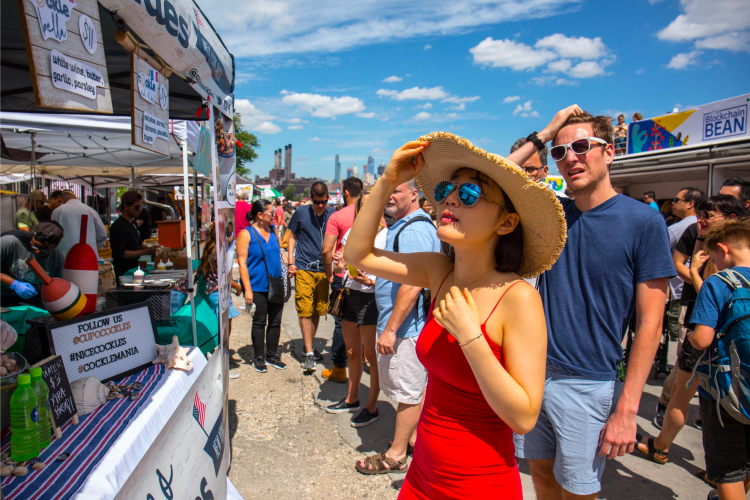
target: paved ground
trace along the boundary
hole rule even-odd
[[[395,499],[405,474],[362,476],[353,469],[354,462],[366,454],[376,453],[385,448],[392,435],[395,418],[395,406],[381,395],[379,406],[380,420],[368,427],[357,429],[350,427],[348,414],[331,415],[325,412],[325,406],[344,397],[347,386],[323,380],[320,373],[324,367],[330,367],[330,348],[333,326],[332,318],[321,322],[316,346],[326,359],[313,376],[302,375],[299,361],[302,350],[302,340],[292,299],[284,308],[281,357],[290,367],[281,372],[272,368],[265,374],[257,373],[249,363],[253,355],[250,336],[251,317],[245,314],[235,319],[230,346],[240,368],[241,378],[230,381],[229,413],[233,461],[229,476],[246,500],[266,499],[281,500],[296,498],[325,498],[333,500],[359,498]],[[609,462],[605,472],[600,498],[609,500],[666,499],[704,500],[710,488],[692,475],[704,465],[700,431],[691,426],[697,415],[697,397],[691,405],[689,425],[685,427],[670,450],[670,463],[661,466],[631,454]],[[651,423],[664,375],[657,380],[650,379],[642,398],[638,421],[639,432],[654,436],[658,431]],[[526,499],[536,499],[526,463],[519,463]],[[369,377],[365,372],[359,399],[367,400]],[[236,307],[241,304],[240,298],[234,298]]]

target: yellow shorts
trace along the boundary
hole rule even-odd
[[[295,275],[295,297],[296,309],[300,318],[307,318],[314,315],[323,316],[327,315],[329,300],[329,283],[324,272],[317,272],[298,270]]]

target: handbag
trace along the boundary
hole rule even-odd
[[[268,300],[270,303],[281,304],[285,303],[285,292],[284,281],[282,278],[274,277],[269,274],[264,251],[260,239],[261,239],[255,228],[251,226],[252,234],[258,239],[258,243],[260,247],[268,281]]]
[[[332,316],[336,318],[340,318],[343,316],[344,300],[345,300],[344,293],[348,293],[348,289],[346,288],[346,284],[348,280],[348,277],[345,277],[344,285],[341,290],[335,291],[337,290],[332,291],[329,298],[328,313]]]

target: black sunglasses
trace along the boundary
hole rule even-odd
[[[481,188],[477,184],[471,183],[466,183],[458,184],[451,181],[442,181],[435,186],[434,194],[434,198],[437,203],[444,201],[454,190],[458,189],[458,197],[460,201],[464,206],[471,207],[475,205],[483,194],[481,192]]]
[[[312,200],[312,203],[316,205],[326,205],[328,202],[328,200]]]

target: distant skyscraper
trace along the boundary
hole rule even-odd
[[[354,165],[352,171],[352,176],[359,178],[358,173],[356,161],[355,160]]]
[[[380,178],[383,174],[386,166],[385,165],[383,161],[381,159],[381,163],[377,171],[377,178]]]
[[[353,170],[351,168],[347,168],[349,169],[346,169],[346,178],[350,178],[353,177]]]
[[[367,171],[373,173],[374,175],[375,171],[375,166],[374,161],[375,161],[372,156],[368,156],[367,167]]]
[[[339,160],[339,154],[335,155],[335,172],[334,183],[338,184],[339,183],[341,182],[340,176],[341,170],[341,166]]]

